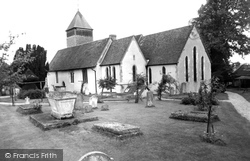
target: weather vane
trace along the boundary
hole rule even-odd
[[[77,9],[79,12],[79,0],[77,0]]]

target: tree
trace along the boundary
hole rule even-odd
[[[136,88],[136,92],[135,103],[138,103],[139,101],[139,89],[142,88],[143,88],[143,85],[144,87],[146,80],[147,82],[147,77],[143,74],[136,74],[136,79],[134,83],[134,84]]]
[[[30,69],[35,75],[39,77],[39,81],[45,81],[46,76],[49,69],[48,63],[46,63],[47,59],[46,55],[47,53],[47,51],[42,47],[38,45],[39,46],[33,45],[32,48],[30,44],[27,44],[25,50],[22,49],[24,48],[19,48],[16,52],[14,59],[14,60],[20,55],[24,55],[28,53],[30,53],[30,57],[34,60],[26,64],[23,71],[25,71],[28,69]]]
[[[115,89],[113,88],[117,85],[116,80],[117,79],[111,78],[104,78],[106,79],[101,79],[98,81],[99,87],[102,89],[101,94],[101,99],[103,95],[103,92],[104,88],[108,90],[110,90]]]
[[[173,89],[173,85],[176,89],[177,90],[179,90],[179,88],[177,80],[176,80],[169,74],[165,74],[161,76],[163,77],[162,78],[161,80],[158,84],[157,93],[158,99],[161,100],[162,94],[162,92],[169,93],[171,96],[171,90]]]
[[[231,68],[229,58],[235,53],[236,53],[242,56],[246,55],[250,53],[250,39],[245,33],[249,31],[250,25],[250,0],[207,0],[206,4],[201,6],[198,12],[199,16],[198,18],[193,19],[193,24],[197,27],[199,31],[204,44],[212,61],[212,74],[218,77],[222,80],[226,81],[230,76]]]

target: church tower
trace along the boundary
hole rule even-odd
[[[70,47],[80,45],[89,42],[93,41],[93,30],[85,19],[79,11],[78,10],[74,17],[67,29],[66,31],[67,35],[67,47]]]

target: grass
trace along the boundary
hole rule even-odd
[[[227,89],[227,90],[238,94],[242,96],[249,102],[250,102],[250,90],[246,91],[244,91],[241,89],[233,88],[229,88],[231,89]]]
[[[239,115],[230,103],[222,102],[216,112],[222,120],[213,124],[217,132],[217,136],[223,139],[227,144],[227,146],[218,146],[200,141],[200,137],[206,129],[206,123],[185,121],[170,119],[169,117],[171,113],[177,110],[192,110],[194,106],[181,105],[179,101],[155,101],[156,108],[145,108],[145,101],[138,104],[131,102],[108,102],[110,111],[101,111],[100,108],[91,113],[84,114],[87,116],[98,116],[100,121],[89,122],[58,129],[47,131],[42,131],[36,127],[24,116],[22,116],[15,112],[16,107],[8,106],[0,106],[0,113],[3,114],[0,118],[0,148],[10,149],[13,148],[30,149],[34,148],[55,149],[64,149],[64,161],[77,160],[83,155],[91,151],[102,151],[115,159],[113,160],[124,161],[132,160],[141,161],[154,160],[158,161],[173,160],[237,160],[245,161],[250,160],[250,123]],[[91,129],[94,124],[103,122],[116,122],[138,126],[142,129],[143,135],[122,141],[107,137]],[[47,105],[42,108],[44,112],[50,112],[50,109]]]
[[[219,100],[229,100],[228,95],[225,93],[218,93],[215,97]]]

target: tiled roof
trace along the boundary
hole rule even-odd
[[[235,76],[250,76],[250,64],[243,64],[235,71],[234,72]]]
[[[72,47],[59,50],[53,59],[50,64],[50,71],[56,71],[69,70],[87,68],[95,67],[104,49],[108,42],[109,38],[104,39],[96,41],[77,46]]]
[[[103,61],[101,64],[101,66],[109,65],[120,64],[120,62],[121,62],[128,47],[133,37],[134,36],[129,36],[131,37],[121,38],[123,39],[113,40],[113,41]]]
[[[154,65],[173,64],[177,64],[180,56],[189,36],[191,31],[193,27],[191,26],[187,26],[185,27],[179,28],[167,31],[154,34],[150,35],[144,36],[139,40],[139,44],[144,55],[146,59],[150,59],[148,65]]]
[[[67,29],[66,31],[67,31],[74,28],[79,28],[92,29],[86,20],[78,10],[74,17]]]

